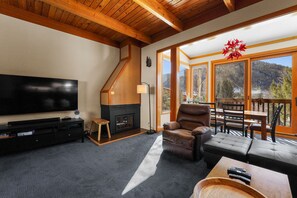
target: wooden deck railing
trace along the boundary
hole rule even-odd
[[[292,100],[290,99],[269,99],[260,98],[256,99],[252,99],[252,101],[251,110],[256,111],[268,112],[267,121],[267,123],[270,123],[273,117],[273,114],[278,106],[280,105],[284,105],[284,106],[281,112],[280,117],[278,121],[278,125],[283,126],[291,126],[292,105]],[[223,103],[242,104],[244,103],[244,99],[223,98],[217,98],[216,100],[218,104],[218,107],[221,108]]]

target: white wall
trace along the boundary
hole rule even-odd
[[[119,61],[119,49],[65,33],[3,15],[0,15],[0,74],[6,74],[25,75],[32,76],[57,78],[74,79],[79,81],[78,94],[79,98],[78,107],[81,113],[81,117],[87,121],[94,116],[100,116],[100,90]],[[14,120],[21,120],[39,118],[73,116],[73,111],[61,112],[31,114],[8,116],[0,116],[0,122],[3,123]]]
[[[170,37],[142,48],[142,81],[150,83],[154,88],[156,85],[156,51],[175,44],[212,32],[246,21],[281,10],[297,4],[296,0],[281,0],[283,1],[275,0],[265,0],[252,5],[216,19],[195,27]],[[147,107],[148,105],[148,97],[142,97],[141,102],[141,126],[145,127],[149,116]],[[156,126],[156,96],[154,93],[151,98],[152,104],[152,122],[153,126]],[[149,68],[145,66],[145,57],[147,56],[151,57],[153,65]]]

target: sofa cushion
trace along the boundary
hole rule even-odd
[[[260,140],[254,140],[252,145],[248,153],[249,161],[250,163],[270,169],[288,174],[297,174],[297,146],[287,145]]]
[[[193,150],[195,139],[195,138],[191,133],[191,131],[184,129],[178,129],[174,130],[167,130],[163,131],[163,141],[168,141],[173,143],[177,145],[188,149]]]
[[[220,156],[224,156],[236,159],[243,161],[246,159],[247,153],[250,147],[252,140],[248,138],[244,137],[236,136],[228,134],[220,133],[216,135],[210,140],[205,143],[203,147],[205,152],[218,155]]]

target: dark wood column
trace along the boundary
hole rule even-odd
[[[171,121],[175,121],[176,119],[177,110],[178,100],[178,69],[180,60],[179,51],[177,47],[173,47],[172,49],[171,47],[171,57],[170,55],[171,61],[171,83],[170,102],[170,119]]]

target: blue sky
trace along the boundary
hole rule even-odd
[[[270,63],[273,63],[289,67],[292,67],[292,56],[286,56],[282,57],[274,58],[269,59],[261,60],[262,61]]]
[[[167,60],[163,60],[163,74],[167,74],[171,72],[171,65],[169,61]]]

